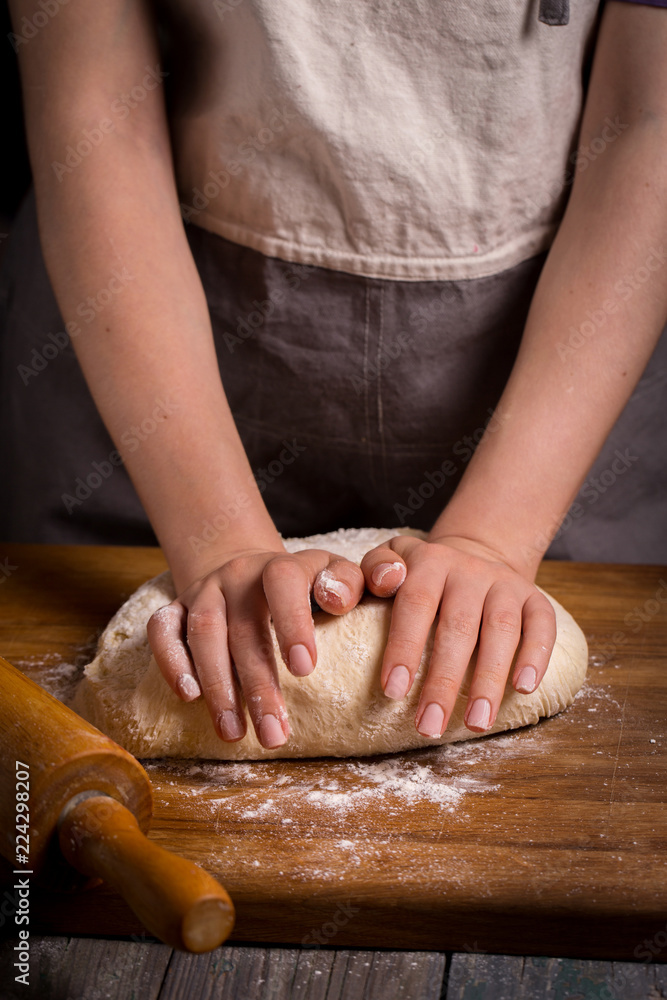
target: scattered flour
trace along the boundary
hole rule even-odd
[[[266,836],[273,831],[283,844],[286,837],[302,843],[316,839],[320,853],[324,842],[329,842],[329,849],[358,863],[359,843],[373,841],[384,821],[430,810],[452,817],[468,815],[465,800],[499,790],[498,780],[490,780],[483,765],[479,774],[470,774],[472,757],[479,762],[494,758],[487,740],[476,741],[466,755],[463,745],[440,747],[398,756],[368,760],[313,761],[236,763],[210,762],[148,761],[145,765],[163,802],[176,791],[189,815],[212,824],[221,833],[242,827],[249,836],[248,822]],[[494,775],[498,779],[499,756],[496,749]],[[494,738],[494,746],[508,742],[508,737]],[[524,746],[521,755],[530,755],[532,750]],[[279,773],[289,766],[289,773]]]
[[[84,668],[94,654],[97,643],[97,636],[92,636],[88,642],[74,646],[69,659],[65,660],[59,653],[48,653],[42,656],[32,656],[27,658],[12,660],[13,664],[27,676],[59,700],[66,704],[70,702],[83,675]]]

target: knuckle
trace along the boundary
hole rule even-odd
[[[174,605],[170,604],[157,609],[149,618],[147,624],[147,631],[156,635],[166,631],[171,628],[180,628],[182,615],[181,610]]]
[[[251,675],[243,678],[242,683],[243,692],[249,712],[254,717],[264,714],[273,707],[279,707],[280,699],[276,685],[272,678],[262,674],[258,676]]]
[[[205,610],[199,611],[195,610],[190,612],[188,616],[187,631],[188,639],[195,639],[208,636],[219,632],[223,623],[221,614],[215,612],[210,610]]]
[[[415,615],[421,618],[428,614],[433,618],[437,607],[437,603],[432,593],[427,591],[410,589],[406,591],[404,586],[399,592],[396,602],[399,606],[401,613],[407,616]]]
[[[232,584],[238,583],[242,581],[247,577],[249,568],[248,559],[246,556],[235,556],[222,566],[224,577],[230,580]]]
[[[555,619],[555,610],[550,600],[542,593],[538,591],[534,591],[528,598],[527,605],[535,614],[545,614]]]
[[[344,557],[336,557],[329,562],[329,569],[345,576],[353,576],[351,577],[364,576],[360,566]]]
[[[288,576],[292,578],[300,572],[292,556],[280,554],[270,559],[266,564],[262,574],[264,582],[270,584],[277,583],[283,580]]]
[[[207,700],[212,701],[216,706],[227,707],[236,703],[235,687],[233,678],[228,674],[211,678],[205,677],[200,678],[200,682],[206,696]]]
[[[462,678],[447,672],[442,673],[437,673],[433,678],[429,678],[428,699],[431,700],[444,701],[448,704],[454,700],[459,691]],[[422,694],[422,700],[427,701],[426,696]],[[435,698],[431,699],[431,692]]]
[[[492,691],[498,689],[504,688],[507,682],[509,670],[509,665],[495,664],[489,664],[480,668],[478,667],[475,672],[475,681],[479,686],[480,690]]]
[[[555,638],[557,630],[557,624],[555,612],[551,605],[539,609],[535,612],[530,627],[554,638]]]
[[[460,610],[447,613],[442,620],[442,624],[448,636],[462,640],[469,640],[476,639],[478,631],[478,621],[465,612]]]
[[[403,630],[390,630],[387,645],[387,656],[391,659],[405,664],[408,668],[419,665],[424,652],[425,644],[423,639],[420,635],[407,633]]]
[[[313,627],[310,606],[298,607],[290,609],[290,614],[283,619],[273,621],[277,639],[281,644],[296,637],[312,633]]]
[[[269,636],[263,634],[258,628],[257,623],[251,620],[240,620],[229,626],[229,644],[235,663],[242,668],[248,665],[252,667],[258,664],[272,664],[274,660],[274,646]]]
[[[521,622],[520,617],[517,613],[506,609],[494,611],[487,617],[486,622],[487,627],[496,632],[511,635],[517,634],[521,628]]]

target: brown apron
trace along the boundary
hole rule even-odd
[[[345,526],[410,526],[428,529],[453,493],[510,374],[544,254],[493,277],[453,282],[403,282],[366,278],[266,257],[192,225],[187,233],[208,299],[223,384],[264,499],[282,535],[304,535]],[[152,544],[155,537],[116,449],[99,418],[66,333],[43,265],[32,194],[26,199],[12,232],[0,284],[1,467],[0,532],[4,539],[26,542]],[[636,391],[611,434],[549,555],[584,560],[667,562],[667,334],[666,330]]]

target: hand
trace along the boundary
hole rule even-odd
[[[399,536],[367,553],[361,565],[369,589],[379,597],[396,593],[389,636],[382,664],[381,681],[386,696],[397,699],[405,696],[412,686],[430,629],[438,615],[434,644],[415,719],[418,731],[425,736],[440,737],[448,724],[464,674],[479,638],[479,649],[465,714],[465,724],[473,732],[485,732],[495,721],[515,652],[520,642],[512,683],[517,692],[529,693],[536,689],[545,674],[556,637],[556,618],[551,604],[532,583],[486,546],[468,539],[449,536],[424,541],[411,537]]]
[[[246,727],[241,692],[244,696],[259,742],[268,749],[284,744],[291,733],[279,684],[268,620],[272,618],[282,658],[293,676],[305,676],[314,670],[317,656],[310,602],[311,589],[320,608],[332,614],[344,614],[358,603],[364,588],[364,577],[358,566],[327,551],[308,549],[292,555],[284,551],[247,550],[229,554],[223,565],[189,585],[172,603],[156,611],[148,622],[148,637],[159,668],[173,691],[185,701],[192,701],[203,693],[216,731],[223,741],[233,742],[244,738]]]

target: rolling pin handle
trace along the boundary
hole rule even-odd
[[[217,948],[228,936],[234,924],[234,906],[222,886],[200,867],[148,840],[140,830],[132,813],[116,799],[102,793],[84,792],[74,797],[62,811],[59,821],[59,844],[65,860],[82,874],[101,878],[118,890],[148,930],[171,947],[192,952],[204,952]]]

